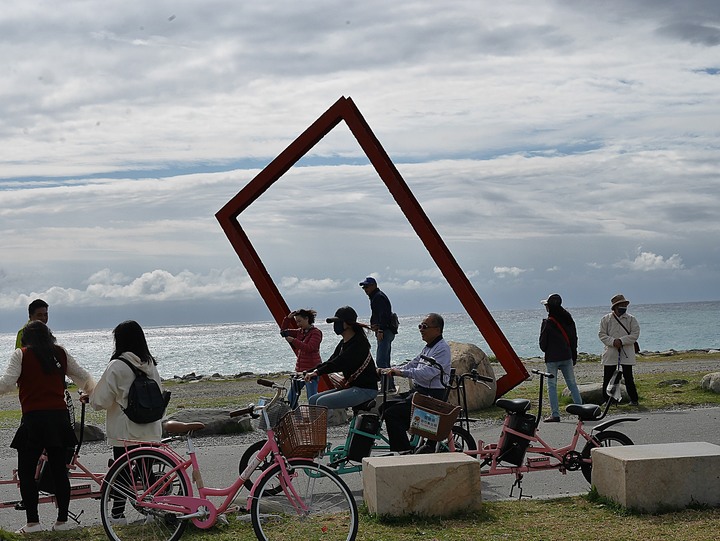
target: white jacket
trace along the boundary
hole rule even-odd
[[[127,407],[129,389],[135,378],[133,371],[121,360],[113,359],[108,365],[90,397],[89,404],[96,410],[107,410],[106,423],[107,442],[114,447],[121,447],[125,445],[124,440],[146,441],[159,442],[162,435],[162,427],[161,420],[145,424],[138,424],[130,421],[121,408]],[[130,352],[124,352],[121,356],[126,359],[157,382],[162,390],[161,378],[154,363],[142,363],[136,355]]]
[[[619,338],[622,342],[622,348],[620,352],[620,364],[625,365],[632,365],[636,363],[634,344],[638,339],[640,334],[640,327],[636,318],[628,313],[626,313],[616,319],[612,311],[601,319],[598,335],[604,346],[604,350],[602,356],[602,365],[618,365],[618,349],[613,346],[614,340]],[[628,329],[626,331],[622,325]],[[622,323],[621,326],[618,320]]]

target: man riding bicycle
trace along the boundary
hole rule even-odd
[[[429,313],[418,326],[422,339],[426,344],[419,355],[405,364],[387,369],[379,369],[380,373],[410,378],[413,384],[413,389],[399,395],[399,400],[388,401],[382,408],[391,450],[398,452],[410,452],[411,448],[407,433],[409,429],[412,404],[412,396],[415,392],[441,400],[446,398],[447,391],[444,384],[448,384],[451,366],[451,354],[449,346],[442,336],[444,322],[443,317],[436,313]],[[445,377],[445,381],[441,381],[441,371],[422,360],[423,356],[434,358],[438,365],[442,367]],[[422,453],[434,452],[435,442],[429,441],[417,452]]]

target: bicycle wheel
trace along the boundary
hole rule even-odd
[[[239,474],[242,475],[248,465],[265,445],[266,441],[258,441],[251,445],[243,454],[239,463]],[[252,474],[244,483],[245,488],[251,490],[255,482],[262,472],[263,472],[274,464],[272,454],[269,454],[257,467]],[[282,489],[279,484],[273,489],[270,487],[267,488],[268,492],[274,490],[276,495],[282,491]]]
[[[596,447],[609,447],[621,445],[634,445],[631,439],[622,433],[613,431],[603,431],[596,435],[595,438],[599,443],[601,445],[596,445],[592,442],[587,442],[582,451],[582,458],[587,459],[591,457],[591,450]],[[584,462],[581,465],[581,469],[584,476],[589,483],[591,483],[592,464]]]
[[[175,467],[176,463],[170,458],[157,450],[149,449],[139,449],[131,453],[129,460],[124,458],[114,463],[104,478],[102,491],[100,513],[103,526],[109,539],[116,541],[123,541],[141,539],[147,541],[178,541],[187,525],[187,521],[178,519],[178,513],[146,508],[138,503],[138,495],[146,490]],[[172,495],[185,496],[189,495],[186,477],[174,471],[155,493],[144,499],[151,502],[154,497]]]
[[[474,451],[478,448],[475,440],[471,434],[464,428],[454,424],[451,429],[455,450],[457,452],[463,452],[469,450]]]
[[[353,496],[346,484],[328,467],[301,459],[289,459],[289,465],[292,487],[298,494],[299,499],[292,498],[289,486],[279,494],[273,494],[273,489],[282,477],[280,465],[275,465],[255,487],[251,508],[251,516],[254,530],[257,538],[262,541],[296,539],[306,541],[318,539],[330,541],[353,541],[357,535],[358,523],[357,507]]]

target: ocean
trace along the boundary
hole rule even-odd
[[[158,367],[163,379],[194,373],[198,375],[233,375],[243,372],[264,373],[293,370],[294,356],[288,345],[279,335],[277,325],[271,321],[241,323],[189,325],[145,328],[150,349],[158,361]],[[658,351],[720,348],[720,301],[665,304],[630,305],[630,312],[637,318],[641,327],[639,342],[643,350]],[[97,378],[101,375],[111,355],[113,346],[111,329],[54,332],[60,344],[67,348],[80,364]],[[545,314],[544,307],[528,310],[504,310],[493,312],[493,317],[520,358],[539,357],[538,337],[541,321]],[[603,348],[596,335],[600,318],[610,310],[606,307],[567,308],[574,317],[578,331],[580,352],[600,354]],[[423,319],[423,315],[400,316],[400,331],[393,342],[392,359],[395,364],[414,357],[423,347],[416,325]],[[448,340],[475,344],[488,354],[493,355],[472,321],[466,314],[443,314],[445,321],[444,337]],[[324,334],[321,357],[326,360],[339,340],[330,326],[323,322],[316,325]],[[1,333],[0,350],[5,353],[4,367],[14,348],[15,334]]]

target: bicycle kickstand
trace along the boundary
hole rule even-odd
[[[523,497],[532,498],[532,496],[524,496],[523,493],[522,483],[523,475],[522,473],[517,473],[516,478],[511,488],[510,493],[510,497],[513,497],[513,492],[516,486],[519,490],[519,494],[518,499],[522,499]]]

